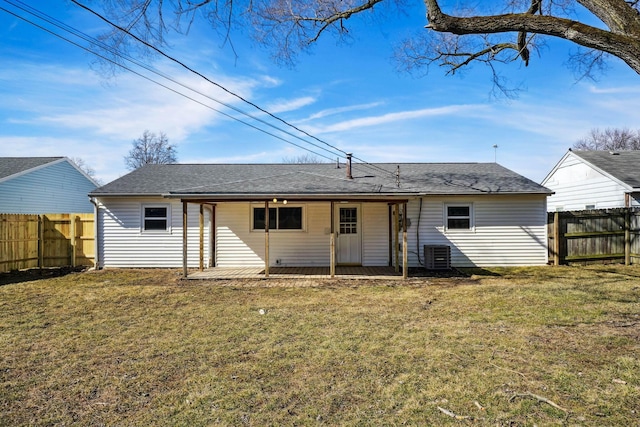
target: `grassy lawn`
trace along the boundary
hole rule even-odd
[[[640,421],[640,268],[619,266],[487,269],[461,279],[413,279],[406,281],[222,281],[216,282],[180,281],[178,271],[105,270],[0,286],[0,425],[405,425],[479,425],[496,426],[557,425],[631,426]]]

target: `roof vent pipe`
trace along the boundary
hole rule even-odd
[[[352,172],[352,153],[346,153],[346,175],[347,179],[353,179]]]

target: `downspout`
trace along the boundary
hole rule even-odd
[[[391,267],[393,266],[393,220],[392,205],[388,203],[388,237],[389,235],[388,244],[388,266]]]
[[[209,253],[209,267],[216,267],[216,257],[217,253],[216,248],[216,206],[217,205],[213,204],[209,206],[211,210],[210,227],[210,241],[209,246],[210,244]]]
[[[419,208],[417,223],[416,230],[417,253],[418,261],[419,265],[424,266],[424,264],[422,260],[421,259],[420,252],[421,254],[420,245],[420,224],[422,211],[423,203],[423,197],[420,197]]]

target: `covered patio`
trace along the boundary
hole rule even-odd
[[[269,221],[264,221],[264,266],[256,267],[224,267],[216,266],[215,255],[207,262],[204,256],[205,241],[204,236],[205,221],[204,217],[205,207],[211,210],[211,226],[212,232],[208,243],[215,253],[216,227],[216,206],[229,201],[225,199],[202,199],[181,198],[182,209],[183,251],[183,277],[189,279],[227,279],[250,278],[310,278],[379,278],[408,279],[407,221],[400,221],[402,217],[408,218],[407,205],[408,199],[383,196],[374,200],[370,197],[362,198],[331,199],[323,196],[318,198],[286,197],[279,195],[271,199],[237,198],[230,200],[251,203],[258,203],[264,206],[264,212],[269,212],[270,207],[283,200],[285,205],[288,201],[309,203],[328,202],[330,206],[330,214],[328,222],[329,267],[291,267],[273,266],[270,262],[270,236]],[[356,264],[337,264],[336,243],[338,233],[335,216],[336,207],[349,201],[355,201],[359,203],[387,203],[389,210],[389,266],[364,266]],[[199,260],[199,271],[189,274],[188,261],[188,204],[199,204],[199,240],[198,244]],[[213,266],[207,268],[207,264]]]

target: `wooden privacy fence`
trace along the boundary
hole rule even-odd
[[[93,266],[95,260],[94,239],[94,214],[53,214],[35,215],[13,214],[0,214],[0,272],[32,268],[75,266]]]
[[[549,261],[556,265],[572,263],[607,262],[623,262],[627,265],[640,262],[640,210],[632,208],[620,208],[618,209],[596,210],[561,212],[552,212],[548,214],[548,239]]]

